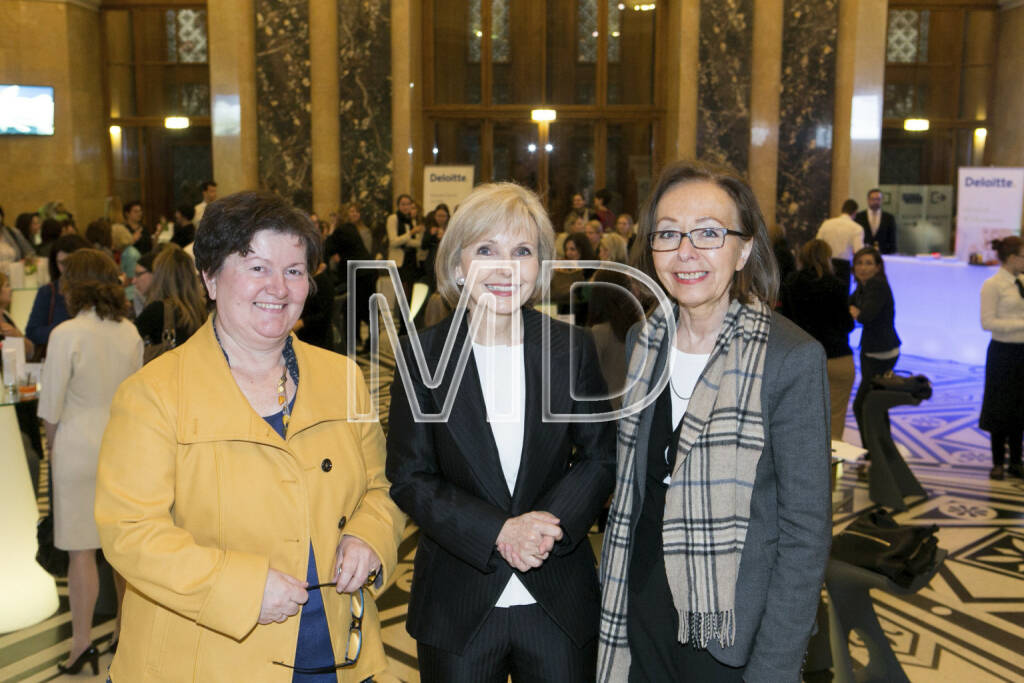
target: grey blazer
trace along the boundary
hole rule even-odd
[[[825,354],[820,344],[783,316],[773,313],[767,346],[761,404],[765,421],[765,448],[758,462],[752,495],[749,526],[741,557],[735,597],[736,633],[734,646],[723,648],[714,642],[708,650],[719,661],[731,666],[746,666],[744,681],[798,682],[807,645],[813,627],[831,541],[829,398]],[[633,522],[634,531],[642,505],[647,463],[647,448],[654,409],[653,403],[641,415],[635,453],[636,463]],[[632,327],[627,338],[627,356],[633,352],[640,325]],[[656,362],[655,376],[667,361],[670,349],[662,348]]]

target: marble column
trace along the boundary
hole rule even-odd
[[[794,246],[813,237],[819,225],[830,213],[833,120],[835,101],[835,57],[838,26],[838,0],[785,0],[782,42],[782,74],[779,109],[778,198],[776,220]]]
[[[310,41],[308,0],[255,0],[256,22],[256,93],[257,97],[259,180],[261,188],[275,192],[302,209],[312,210],[312,122],[310,98]]]
[[[667,47],[666,71],[667,75],[665,154],[664,162],[669,163],[676,160],[695,158],[697,153],[698,81],[698,54],[699,50],[700,0],[682,0],[669,4],[667,11],[667,28],[665,32]]]
[[[886,45],[887,0],[840,0],[835,83],[835,102],[833,168],[830,215],[837,215],[844,201],[851,197],[864,206],[867,191],[878,185],[880,161]]]
[[[338,108],[340,120],[339,151],[341,161],[338,188],[342,202],[357,202],[368,225],[382,224],[392,203],[392,102],[391,49],[391,0],[368,3],[358,0],[338,0]]]
[[[777,191],[779,112],[779,96],[781,80],[783,0],[755,0],[752,55],[752,76],[750,114],[750,140],[748,177],[763,214],[769,222],[775,216]]]
[[[208,5],[208,40],[211,100],[211,134],[213,162],[213,177],[218,183],[220,196],[259,187],[257,132],[258,127],[254,47],[255,39],[255,17],[254,0],[219,0]]]
[[[697,106],[697,154],[700,159],[730,165],[742,174],[747,172],[749,159],[751,74],[754,0],[705,0],[700,7],[699,56]]]
[[[310,49],[312,177],[313,209],[324,220],[340,208],[340,172],[339,139],[340,129],[338,112],[339,92],[338,69],[338,0],[309,0]]]
[[[422,79],[421,22],[421,3],[410,0],[391,0],[391,58],[392,94],[391,104],[393,193],[406,192],[420,197],[422,186],[421,169],[426,157],[423,147],[421,96]]]

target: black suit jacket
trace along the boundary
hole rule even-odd
[[[855,291],[849,298],[849,304],[861,309],[858,320],[862,325],[861,350],[868,353],[888,351],[899,346],[901,342],[894,326],[894,298],[890,287],[884,274],[879,272],[862,284],[859,283]]]
[[[882,254],[891,254],[897,252],[896,218],[890,213],[883,211],[881,213],[878,231],[872,236],[866,209],[856,213],[854,220],[862,227],[864,234],[864,245],[876,245]]]
[[[400,349],[409,363],[412,385],[408,394],[399,374],[392,387],[386,470],[393,498],[422,530],[415,560],[407,622],[407,631],[420,642],[457,653],[463,650],[492,609],[514,570],[496,551],[496,539],[506,519],[535,510],[547,510],[559,518],[564,536],[541,567],[516,574],[547,614],[580,646],[598,634],[599,592],[594,556],[586,534],[613,488],[615,459],[615,422],[542,422],[542,313],[523,309],[526,380],[526,415],[522,459],[514,492],[510,493],[502,472],[498,451],[490,428],[475,364],[471,357],[460,384],[453,385],[455,365],[463,345],[470,342],[465,319],[456,331],[456,344],[440,387],[428,389],[419,373],[407,338]],[[572,382],[579,396],[605,395],[605,387],[592,339],[587,331],[551,320],[551,409],[556,413],[585,414],[609,410],[607,401],[576,401],[569,395]],[[419,335],[430,372],[435,371],[454,318],[450,317]],[[425,412],[438,413],[449,391],[456,392],[448,422],[423,423],[414,421],[409,401],[416,400]]]

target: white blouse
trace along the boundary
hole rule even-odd
[[[487,413],[487,417],[499,455],[501,467],[510,494],[514,493],[522,455],[525,426],[525,397],[526,393],[524,348],[522,344],[514,346],[487,346],[474,343],[473,352]],[[496,602],[495,607],[506,607],[535,604],[535,599],[514,573]]]
[[[670,379],[670,387],[672,402],[672,421],[673,429],[677,426],[685,413],[697,383],[711,354],[696,354],[686,353],[674,348],[671,363],[672,371]],[[665,457],[667,463],[674,464],[676,444],[672,442],[666,449]],[[663,479],[666,484],[671,484],[671,473]]]
[[[981,291],[981,327],[991,332],[993,340],[1006,343],[1024,343],[1024,300],[1018,288],[1013,275],[1002,266],[996,273],[983,284]]]

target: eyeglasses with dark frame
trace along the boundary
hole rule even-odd
[[[346,648],[344,661],[330,666],[313,667],[293,666],[280,661],[274,661],[274,663],[291,669],[298,673],[307,675],[332,673],[338,669],[349,667],[357,663],[362,648],[362,622],[365,609],[365,601],[364,588],[360,588],[357,593],[352,593],[350,597],[350,611],[352,616]],[[309,586],[312,589],[336,585],[333,583]]]
[[[687,237],[695,248],[705,250],[718,249],[724,246],[725,240],[728,235],[734,235],[748,241],[752,237],[741,232],[726,228],[714,226],[716,227],[699,227],[686,232],[678,230],[660,230],[652,232],[647,238],[652,251],[665,252],[678,250],[682,242],[683,236]]]

